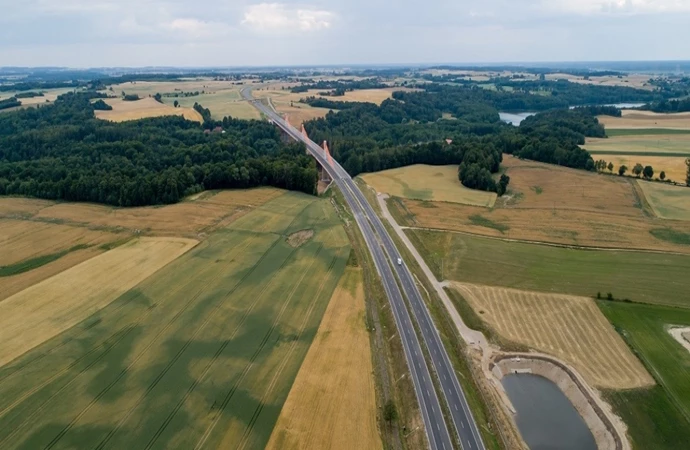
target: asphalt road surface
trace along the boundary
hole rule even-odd
[[[438,396],[408,310],[394,274],[398,277],[431,359],[444,398],[461,445],[464,450],[481,450],[485,449],[475,422],[442,341],[410,272],[405,264],[398,265],[397,260],[400,256],[390,236],[371,206],[347,172],[334,159],[327,160],[322,148],[288,124],[271,109],[251,97],[251,87],[242,90],[242,95],[291,137],[306,144],[308,150],[327,171],[341,190],[353,213],[372,255],[391,305],[397,327],[400,332],[406,358],[421,411],[430,447],[435,450],[452,449],[452,443],[442,412]]]

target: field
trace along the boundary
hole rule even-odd
[[[605,125],[605,129],[672,129],[685,130],[690,129],[690,113],[679,113],[671,114],[655,113],[648,111],[622,110],[622,117],[602,116],[598,116],[599,122]]]
[[[651,165],[654,170],[654,177],[658,178],[661,172],[664,171],[667,180],[685,184],[686,174],[686,166],[685,161],[686,157],[649,156],[621,154],[623,153],[613,154],[603,154],[595,153],[592,157],[596,160],[602,159],[608,162],[611,162],[615,165],[613,172],[615,175],[621,165],[626,165],[628,169],[627,175],[631,175],[631,170],[637,162],[644,166]]]
[[[449,202],[488,207],[493,207],[497,194],[488,192],[475,190],[464,187],[458,179],[458,167],[453,165],[445,166],[413,165],[405,167],[361,175],[361,178],[378,192],[384,192],[394,196],[420,200]]]
[[[690,290],[690,256],[658,253],[641,253],[632,251],[582,250],[561,247],[514,242],[463,234],[421,230],[406,230],[408,235],[438,278],[475,284],[500,286],[524,290],[568,294],[590,297],[596,296],[599,291],[604,298],[610,291],[616,299],[629,299],[633,301],[676,306],[690,307],[690,298],[687,294]]]
[[[180,238],[141,238],[91,259],[18,293],[0,303],[0,341],[4,342],[0,354],[0,367],[99,311],[115,299],[196,245],[197,241]]]
[[[602,138],[587,138],[585,143],[582,147],[596,154],[595,159],[601,159],[598,155],[612,153],[635,156],[672,156],[681,157],[686,155],[690,157],[690,134],[680,133],[672,134],[656,134],[640,135],[632,134]]]
[[[178,98],[168,97],[163,98],[163,102],[168,105],[174,105],[174,101],[178,101],[182,108],[192,108],[194,103],[198,103],[211,111],[213,119],[220,120],[227,116],[239,119],[244,119],[248,120],[261,118],[259,111],[247,102],[241,99],[239,90],[225,90],[191,97],[182,97]]]
[[[39,89],[28,91],[22,91],[25,92],[44,92],[42,97],[23,98],[19,99],[23,106],[42,104],[55,101],[57,97],[68,92],[74,91],[74,88],[61,88],[57,89]],[[20,92],[14,91],[9,92],[0,92],[0,100],[9,98]]]
[[[449,203],[410,200],[388,201],[389,208],[401,225],[416,227],[449,230],[496,237],[571,245],[628,249],[651,249],[690,253],[690,245],[680,245],[677,241],[665,239],[656,232],[660,229],[681,233],[688,233],[690,224],[677,221],[663,221],[654,217],[654,212],[645,202],[644,195],[635,180],[592,173],[528,161],[506,156],[503,165],[511,179],[507,196],[498,199],[493,209]]]
[[[63,203],[41,200],[18,198],[0,198],[0,267],[0,274],[9,269],[28,269],[22,273],[16,270],[13,276],[0,276],[0,301],[28,287],[101,253],[110,246],[123,242],[135,235],[178,236],[203,240],[212,231],[233,221],[260,205],[283,194],[281,190],[270,188],[260,188],[248,190],[220,191],[209,191],[199,194],[195,200],[162,207],[120,208],[90,204]]]
[[[639,181],[640,186],[644,192],[646,198],[653,209],[657,216],[667,219],[690,221],[690,188],[669,185],[658,183]],[[685,231],[690,231],[687,227]]]
[[[91,230],[87,228],[39,222],[29,222],[13,219],[0,219],[0,247],[2,251],[0,255],[0,276],[2,276],[3,269],[21,262],[64,252],[76,247],[85,247],[97,246],[118,239],[115,234],[101,231]]]
[[[331,449],[368,449],[381,448],[382,444],[378,433],[376,417],[377,413],[373,377],[369,376],[373,371],[368,332],[366,328],[364,296],[361,268],[347,268],[329,304],[321,324],[278,419],[267,449],[304,449],[308,448]]]
[[[489,325],[502,337],[556,357],[570,364],[578,370],[589,384],[599,388],[626,389],[650,386],[654,381],[599,310],[591,298],[532,292],[459,283],[453,285]]]
[[[690,310],[649,305],[641,305],[612,302],[600,302],[599,306],[604,314],[623,335],[661,385],[654,388],[619,392],[611,392],[606,395],[627,424],[629,433],[637,449],[657,448],[672,449],[685,448],[690,437],[690,354],[666,332],[669,325],[690,325]]]
[[[301,99],[311,96],[315,96],[319,97],[319,93],[325,91],[321,89],[300,93],[293,93],[286,89],[292,85],[268,85],[270,86],[254,90],[252,95],[256,98],[270,98],[276,110],[280,113],[287,114],[292,125],[299,128],[302,123],[313,119],[323,117],[328,113],[329,109],[325,108],[316,108],[300,102]],[[334,97],[323,97],[336,101],[372,102],[378,104],[382,103],[386,98],[391,98],[393,92],[399,90],[411,90],[404,88],[386,88],[384,89],[356,90],[357,91],[346,92],[344,96]],[[286,87],[285,91],[281,87]]]
[[[279,413],[343,270],[349,253],[348,239],[335,212],[329,202],[301,194],[285,193],[211,233],[205,241],[77,325],[0,368],[0,448],[261,448],[266,444]],[[312,239],[295,249],[286,242],[290,234],[307,229],[315,230]]]
[[[175,115],[182,116],[188,120],[202,122],[202,117],[198,112],[190,108],[175,108],[169,105],[163,104],[150,97],[146,97],[136,101],[125,101],[121,99],[104,99],[106,103],[114,108],[109,111],[95,111],[96,118],[116,122],[120,122],[145,118]]]

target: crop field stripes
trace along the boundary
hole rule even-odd
[[[82,356],[44,382],[34,388],[18,399],[11,405],[0,411],[0,418],[22,402],[39,391],[76,366],[81,361],[104,345],[107,345],[105,351],[81,370],[70,380],[32,412],[19,426],[15,426],[13,432],[5,438],[0,440],[0,446],[18,432],[49,403],[71,385],[81,375],[85,373],[101,360],[134,329],[141,323],[146,320],[153,310],[149,309],[144,314],[139,316],[137,321],[126,325]],[[131,364],[117,376],[116,381],[122,378],[144,355],[158,339],[198,298],[205,287],[200,287],[197,292],[157,334],[153,338],[149,344],[137,356]],[[88,410],[103,395],[116,384],[112,383],[97,396],[61,433],[55,442],[51,442],[47,448],[51,448]],[[243,246],[235,248],[235,253],[239,254],[254,241],[248,238]],[[190,279],[186,284],[178,287],[178,292],[195,283],[195,279]],[[118,311],[133,299],[129,300],[116,308]],[[118,336],[114,342],[106,344],[107,340]],[[278,240],[275,240],[271,248],[277,244]],[[176,293],[172,291],[171,297]],[[220,276],[219,272],[216,276]]]
[[[51,449],[89,410],[96,403],[129,372],[151,347],[157,338],[161,336],[163,331],[169,327],[171,323],[169,322],[164,329],[159,332],[156,336],[132,362],[116,376],[116,378],[108,385],[69,423],[46,447],[46,449]],[[158,384],[184,353],[192,342],[221,307],[223,303],[222,301],[216,304],[211,314],[207,315],[205,321],[195,330],[190,339],[188,339],[168,363],[163,370],[153,381],[146,390],[142,399],[148,395]],[[265,252],[253,267],[244,276],[235,286],[229,295],[252,273],[270,251]],[[279,241],[276,239],[270,248],[272,249]],[[189,303],[193,302],[196,299],[192,299]],[[176,317],[181,316],[180,312]]]
[[[258,418],[265,404],[267,398],[272,392],[279,378],[288,362],[292,359],[292,355],[302,335],[311,316],[322,291],[338,259],[338,254],[333,257],[329,266],[327,272],[320,285],[317,294],[313,297],[308,311],[304,315],[297,337],[292,343],[282,360],[278,369],[275,373],[259,404],[255,410],[238,448],[242,450],[246,447],[249,437],[254,425]]]
[[[148,450],[152,447],[179,410],[184,404],[189,396],[199,383],[203,381],[211,368],[215,362],[232,340],[233,341],[237,334],[242,328],[249,315],[257,304],[263,299],[264,295],[268,290],[271,283],[269,282],[264,287],[256,299],[245,312],[240,322],[233,331],[229,338],[224,341],[213,356],[211,360],[205,368],[200,376],[194,381],[185,394],[180,400],[151,439],[145,448]],[[294,293],[311,268],[311,263],[303,273],[288,299],[283,305],[279,313],[274,320],[273,323],[249,361],[236,383],[236,387],[241,382],[266,344],[270,336],[280,320]],[[285,260],[281,266],[280,270],[285,268],[295,252],[293,251]],[[224,408],[222,405],[218,413],[218,417],[222,414]],[[323,246],[320,246],[316,252],[317,257]],[[227,294],[230,296],[234,291]],[[316,258],[312,263],[316,262]]]
[[[455,287],[489,325],[504,338],[563,359],[574,366],[592,385],[602,388],[625,389],[651,386],[654,382],[600,312],[592,300],[588,298],[455,283]]]

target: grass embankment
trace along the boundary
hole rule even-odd
[[[350,248],[340,220],[328,201],[288,192],[212,233],[206,241],[146,279],[95,314],[0,369],[0,448],[43,448],[51,445],[75,448],[196,448],[264,448],[348,259]],[[314,229],[314,237],[297,249],[285,242],[287,235],[303,229]]]
[[[690,299],[686,294],[690,289],[690,256],[669,254],[620,251],[593,251],[515,242],[509,242],[483,237],[423,230],[405,230],[408,236],[420,252],[437,277],[441,278],[441,266],[446,279],[477,284],[502,286],[525,290],[564,293],[590,297],[611,292],[616,299],[628,299],[639,302],[680,306],[690,306]]]
[[[666,329],[670,325],[690,325],[690,310],[677,308],[649,305],[628,304],[602,301],[598,306],[640,358],[659,384],[653,388],[622,391],[608,391],[605,395],[628,426],[628,432],[636,449],[675,449],[686,448],[690,438],[690,353],[675,341]]]
[[[683,187],[664,184],[640,181],[638,183],[644,192],[646,198],[657,216],[666,219],[690,221],[690,187]],[[680,243],[687,245],[685,239],[680,239]],[[683,234],[690,237],[687,233],[675,233],[679,236]],[[690,223],[686,229],[690,231]]]

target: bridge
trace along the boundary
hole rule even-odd
[[[251,96],[251,86],[242,91],[242,96],[290,137],[305,144],[307,150],[340,189],[354,216],[372,256],[390,304],[402,343],[407,365],[410,372],[430,448],[434,450],[449,450],[453,448],[453,441],[442,411],[440,397],[434,385],[431,372],[421,345],[423,341],[429,357],[441,395],[450,414],[456,437],[463,450],[485,450],[478,428],[439,334],[411,273],[405,264],[396,264],[400,255],[391,237],[367,200],[349,175],[331,155],[326,144],[323,148],[311,141],[303,127],[300,132],[271,109]],[[412,320],[417,324],[422,342],[416,332]]]

